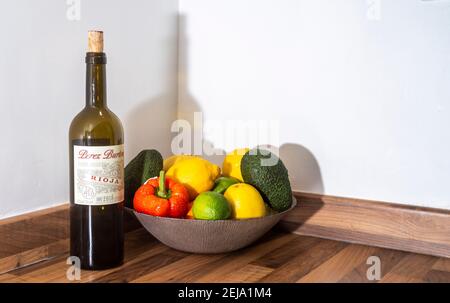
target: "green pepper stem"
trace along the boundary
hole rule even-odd
[[[162,169],[160,172],[159,179],[159,185],[157,194],[159,197],[166,198],[167,196],[167,194],[165,186],[165,173]]]

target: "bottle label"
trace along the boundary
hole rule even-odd
[[[124,145],[104,146],[80,146],[74,145],[74,203],[81,205],[106,205],[118,203],[124,201]]]

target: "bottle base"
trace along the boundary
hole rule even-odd
[[[82,270],[97,271],[111,269],[119,267],[123,265],[123,260],[122,260],[119,262],[102,265],[79,264]]]

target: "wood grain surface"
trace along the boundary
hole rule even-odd
[[[67,254],[19,268],[0,275],[0,282],[63,282],[78,283],[101,282],[130,282],[134,283],[153,282],[317,282],[380,282],[378,281],[369,281],[366,274],[369,267],[366,263],[368,256],[379,256],[381,263],[381,282],[450,282],[449,259],[392,250],[292,234],[275,231],[270,232],[252,246],[232,253],[213,255],[197,255],[180,252],[164,246],[142,229],[137,229],[126,234],[126,248],[125,263],[118,268],[101,271],[81,271],[81,281],[68,281],[66,275],[69,266],[66,262]]]
[[[151,282],[338,282],[346,283],[351,282],[450,282],[450,259],[392,249],[392,246],[405,250],[409,249],[447,255],[448,215],[443,211],[378,204],[360,205],[361,201],[301,194],[299,198],[299,208],[286,218],[285,222],[251,246],[235,252],[225,254],[205,255],[190,254],[174,250],[160,243],[131,218],[126,219],[125,263],[120,267],[102,271],[82,271],[80,281],[68,281],[66,274],[70,266],[66,263],[68,255],[68,205],[63,205],[55,208],[0,221],[0,282],[130,282],[134,283]],[[370,256],[379,257],[381,264],[381,280],[373,281],[367,278],[368,265],[367,261]],[[291,234],[285,231],[286,224],[296,232]],[[300,234],[309,232],[316,237]]]
[[[388,203],[303,193],[295,193],[298,203],[296,208],[284,218],[281,225],[289,231],[297,234],[324,238],[406,251],[445,257],[450,257],[450,211]]]

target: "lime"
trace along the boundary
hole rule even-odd
[[[215,192],[210,191],[208,192],[204,192],[197,196],[193,203],[192,211],[195,219],[208,220],[224,220],[229,218],[231,214],[231,208],[229,203],[224,196],[220,194]]]
[[[218,193],[223,194],[227,189],[229,187],[232,185],[240,182],[238,179],[230,177],[221,177],[215,180],[215,185],[213,191]]]

